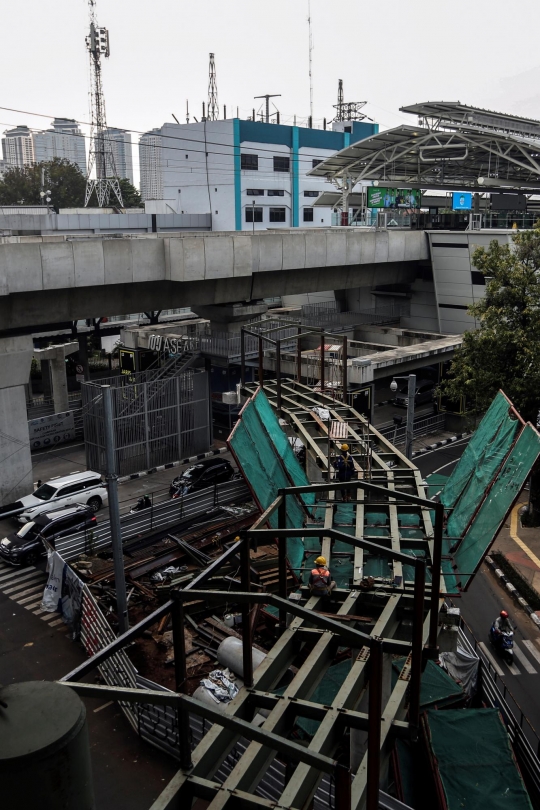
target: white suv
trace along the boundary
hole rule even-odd
[[[53,479],[39,487],[31,494],[20,499],[17,503],[18,508],[23,507],[23,512],[17,515],[17,519],[21,524],[32,520],[41,513],[68,506],[78,504],[89,505],[96,513],[108,500],[108,491],[99,473],[88,471]]]

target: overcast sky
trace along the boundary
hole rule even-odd
[[[312,0],[314,119],[332,118],[339,77],[344,80],[346,101],[369,101],[364,111],[386,129],[412,120],[398,110],[403,105],[429,100],[456,100],[540,119],[540,55],[538,51],[540,3],[499,0],[454,0],[446,4],[429,0],[338,0]],[[256,94],[281,93],[276,101],[284,123],[309,116],[307,0],[198,0],[97,0],[98,23],[110,29],[111,57],[104,64],[103,75],[108,124],[140,132],[173,120],[172,113],[183,123],[187,98],[191,113],[200,118],[202,101],[207,99],[209,51],[215,52],[220,109],[226,103],[228,117],[239,107],[241,117],[250,116]],[[23,122],[34,128],[48,127],[51,116],[63,116],[88,122],[88,56],[83,42],[88,28],[88,9],[85,0],[25,0],[24,5],[4,3],[1,16],[3,37],[0,52],[1,106],[46,115],[45,119],[21,112],[0,111],[1,130]]]

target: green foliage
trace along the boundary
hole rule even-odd
[[[456,401],[463,394],[476,414],[484,413],[498,390],[502,389],[513,402],[523,418],[535,424],[540,404],[540,227],[529,231],[518,232],[512,239],[512,244],[501,244],[492,240],[488,249],[478,248],[473,255],[473,264],[487,277],[485,298],[467,308],[469,314],[476,319],[477,328],[464,333],[463,345],[457,352],[451,368],[451,376],[441,384],[442,393]]]
[[[125,208],[134,208],[143,207],[141,196],[139,192],[131,183],[127,178],[124,178],[119,181],[123,202]]]
[[[14,167],[6,171],[0,181],[0,205],[39,205],[42,201],[40,194],[42,187],[42,169],[44,169],[45,190],[50,190],[51,204],[57,209],[67,207],[79,207],[84,205],[85,185],[87,181],[77,165],[65,159],[55,158],[53,160],[22,168]]]

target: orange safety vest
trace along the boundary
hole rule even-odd
[[[312,580],[310,584],[314,590],[328,590],[330,584],[331,578],[329,570],[323,567],[312,569],[311,574]]]

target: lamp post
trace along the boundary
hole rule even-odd
[[[416,392],[416,374],[411,374],[406,377],[395,377],[390,384],[390,390],[395,393],[398,388],[397,380],[408,380],[408,391],[406,403],[407,404],[406,427],[405,452],[406,459],[412,459],[412,452],[414,421],[415,396]]]

